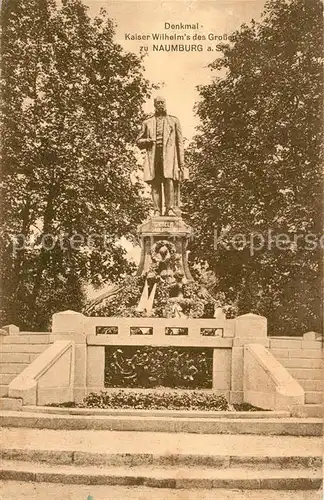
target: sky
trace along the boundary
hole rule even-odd
[[[196,87],[210,82],[213,74],[208,66],[219,54],[215,51],[216,41],[188,41],[184,42],[166,41],[153,42],[155,45],[183,43],[192,45],[202,43],[204,50],[200,52],[152,52],[152,45],[152,41],[126,40],[126,34],[149,35],[153,33],[168,34],[186,34],[192,36],[196,33],[207,37],[211,34],[218,36],[229,35],[243,23],[248,23],[252,18],[259,20],[266,0],[174,0],[170,1],[152,0],[83,0],[89,8],[89,14],[93,16],[99,13],[100,8],[105,8],[111,18],[115,19],[116,27],[116,33],[115,40],[119,43],[128,51],[139,53],[141,46],[148,45],[148,51],[144,63],[146,68],[145,76],[154,83],[163,82],[163,87],[152,95],[161,95],[166,98],[168,112],[178,117],[183,129],[184,137],[190,140],[194,133],[198,120],[194,114],[193,107],[199,97]],[[200,30],[177,29],[165,29],[165,22],[172,24],[189,24],[198,23]],[[153,112],[153,104],[152,100],[145,105],[145,112]],[[211,53],[206,50],[207,45],[214,49]]]
[[[152,99],[147,102],[144,107],[145,112],[153,112],[153,98],[157,95],[161,95],[166,98],[168,113],[177,116],[180,121],[186,141],[190,141],[195,132],[195,128],[199,123],[193,109],[196,102],[199,98],[196,86],[207,84],[212,80],[212,73],[208,65],[217,58],[216,45],[219,41],[208,40],[208,35],[220,36],[229,35],[244,23],[249,23],[252,19],[259,20],[266,0],[174,0],[170,1],[152,0],[83,0],[89,8],[89,14],[93,16],[97,15],[101,8],[105,8],[111,18],[115,20],[116,28],[115,41],[121,44],[126,51],[140,53],[140,46],[147,45],[148,49],[144,61],[146,78],[155,83],[161,83],[161,88],[152,94]],[[128,35],[151,35],[155,33],[165,35],[180,34],[205,36],[207,40],[178,42],[174,41],[130,40],[126,39]],[[182,44],[202,44],[204,50],[200,52],[156,52],[152,50],[153,43],[157,45]],[[121,243],[127,250],[130,258],[138,263],[140,255],[140,247],[135,247],[122,237]],[[185,29],[166,29],[165,23],[176,24],[198,24],[199,30]],[[104,292],[107,286],[95,291],[90,285],[87,290],[88,298],[93,298]],[[210,52],[206,50],[208,45],[215,50]]]

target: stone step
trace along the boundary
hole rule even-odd
[[[294,414],[299,416],[303,418],[309,418],[307,417],[316,418],[323,418],[324,416],[324,409],[323,404],[306,404],[304,405],[296,405],[294,412]]]
[[[32,355],[28,353],[17,353],[1,352],[0,355],[0,363],[30,363],[31,361],[31,357]]]
[[[314,391],[322,392],[324,388],[324,385],[322,380],[308,380],[302,379],[300,380],[299,381],[300,385],[304,388],[305,391],[310,392],[316,392]]]
[[[316,359],[321,359],[323,355],[322,350],[318,345],[317,341],[316,343],[317,348],[310,347],[306,348],[306,346],[302,349],[295,349],[291,348],[287,350],[288,349],[271,349],[271,351],[275,357],[284,358],[291,358],[296,358],[303,359],[307,358]],[[314,347],[316,346],[313,343]]]
[[[321,470],[297,469],[282,469],[256,470],[252,468],[224,469],[209,469],[197,467],[193,468],[188,467],[178,468],[167,467],[163,468],[149,467],[109,467],[66,465],[56,465],[52,466],[43,464],[3,460],[1,464],[0,479],[5,480],[26,481],[35,483],[40,482],[51,482],[69,484],[93,484],[141,486],[176,489],[193,488],[198,489],[203,488],[278,489],[299,489],[306,490],[319,488],[321,484]]]
[[[44,500],[44,498],[52,499],[85,500],[92,497],[93,500],[106,500],[110,499],[117,500],[205,500],[304,500],[322,500],[322,495],[320,490],[303,490],[301,496],[301,490],[273,490],[265,489],[261,490],[235,489],[226,489],[222,488],[212,489],[189,489],[185,488],[180,490],[175,489],[157,488],[154,489],[146,486],[121,486],[91,485],[79,485],[47,483],[33,483],[10,481],[1,481],[0,486],[4,500],[14,500],[21,499],[25,496],[27,500]]]
[[[139,454],[145,457],[175,455],[196,455],[206,457],[222,457],[227,460],[231,456],[237,456],[245,458],[260,457],[281,457],[289,459],[292,455],[303,457],[309,459],[320,456],[322,452],[321,439],[317,437],[251,435],[219,434],[162,433],[100,430],[66,430],[26,428],[22,432],[20,428],[3,428],[1,432],[1,441],[3,449],[11,449],[67,452],[71,454],[79,452],[83,454],[94,453],[101,455],[126,455]]]
[[[29,364],[41,354],[39,353],[31,353],[25,352],[21,353],[9,352],[1,352],[0,355],[0,364],[9,364],[16,363],[25,364]]]
[[[196,418],[191,417],[185,418],[162,417],[116,416],[103,416],[95,415],[91,416],[54,414],[7,411],[1,411],[0,416],[0,426],[7,427],[20,427],[44,429],[65,429],[69,430],[78,429],[129,431],[166,432],[174,433],[185,432],[203,434],[252,434],[275,435],[308,436],[322,436],[322,420],[317,418],[311,419],[307,418],[251,418],[247,419],[237,418]]]
[[[12,380],[18,375],[16,374],[5,374],[1,373],[0,376],[0,385],[9,385]]]
[[[317,348],[306,347],[302,349],[298,348],[291,348],[287,349],[273,348],[270,349],[271,353],[281,362],[285,359],[290,358],[305,359],[309,358],[312,359],[321,359],[323,356],[322,350],[316,342]]]
[[[40,344],[44,344],[49,343],[50,339],[50,335],[43,332],[20,332],[20,335],[15,335],[1,336],[0,338],[1,344],[5,345],[10,344],[29,344],[33,343]]]
[[[0,373],[9,374],[18,374],[30,364],[27,363],[1,363],[0,366]]]
[[[2,447],[0,454],[2,460],[9,460],[45,463],[49,465],[58,465],[107,466],[111,467],[120,466],[132,467],[139,466],[172,467],[200,467],[218,469],[236,468],[271,469],[290,469],[299,468],[320,469],[322,465],[322,459],[321,455],[315,456],[300,456],[292,455],[288,456],[272,455],[228,455],[206,454],[167,453],[162,455],[153,453],[92,453],[88,451],[53,450],[14,448],[6,448]]]
[[[7,396],[8,394],[8,385],[0,385],[0,397]]]
[[[320,358],[314,358],[316,359],[308,358],[278,358],[278,359],[283,366],[285,366],[289,371],[291,367],[292,368],[306,368],[310,369],[315,368],[323,368],[323,360]]]
[[[321,339],[315,340],[315,338],[311,340],[309,339],[303,339],[302,337],[298,337],[290,338],[286,336],[281,336],[279,337],[271,337],[270,342],[271,348],[280,349],[284,349],[286,350],[306,348],[307,349],[321,349]]]
[[[71,500],[86,500],[89,496],[96,500],[106,500],[110,499],[117,500],[205,500],[312,500],[323,500],[320,491],[308,490],[304,490],[301,498],[301,492],[297,490],[275,490],[263,489],[260,495],[260,490],[234,489],[225,489],[221,488],[213,489],[199,489],[197,497],[197,490],[191,489],[183,489],[179,491],[175,489],[154,489],[143,486],[128,487],[130,486],[119,486],[93,485],[82,485],[50,483],[33,483],[13,481],[2,481],[0,484],[0,489],[5,500],[15,500],[24,498],[30,500],[58,499]]]
[[[323,379],[323,371],[320,369],[314,368],[310,369],[304,368],[289,368],[289,372],[293,377],[299,381],[300,380],[317,380],[322,381]]]
[[[323,404],[323,393],[319,391],[315,391],[313,392],[305,392],[305,403],[308,404]]]
[[[291,416],[289,411],[215,411],[190,410],[156,410],[134,409],[91,408],[71,407],[51,407],[43,406],[25,405],[22,410],[28,413],[36,413],[60,415],[96,416],[133,417],[160,417],[183,418],[205,418],[209,419],[213,418],[220,419],[269,419],[267,418],[275,419],[288,418]]]
[[[48,344],[6,344],[1,347],[1,351],[4,353],[40,353],[44,351],[48,346]]]
[[[319,358],[311,359],[313,358],[281,358],[279,362],[289,370],[292,368],[298,369],[302,368],[311,369],[319,369],[323,368],[323,360]]]

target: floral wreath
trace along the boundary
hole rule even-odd
[[[153,245],[151,249],[151,254],[152,262],[156,263],[160,261],[161,259],[160,255],[159,254],[160,249],[164,246],[167,248],[170,254],[170,261],[171,265],[175,262],[176,250],[175,244],[171,242],[166,240],[160,240]]]

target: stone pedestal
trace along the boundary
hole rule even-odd
[[[193,233],[192,228],[185,223],[181,217],[157,216],[159,217],[153,217],[138,227],[138,232],[141,242],[141,256],[137,274],[139,276],[146,274],[149,270],[152,262],[151,253],[152,249],[154,249],[154,245],[160,241],[167,241],[174,244],[176,252],[180,255],[179,266],[185,277],[189,280],[193,279],[190,272],[187,261],[187,247],[189,239],[192,237]]]
[[[73,397],[74,401],[79,402],[86,396],[87,376],[87,349],[85,327],[87,318],[81,313],[70,310],[66,310],[52,315],[52,327],[51,342],[54,342],[58,340],[73,340],[74,344],[74,380]]]

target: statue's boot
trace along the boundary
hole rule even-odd
[[[177,215],[175,211],[174,212],[173,208],[170,208],[166,210],[165,213],[166,216],[172,216],[176,217]]]

